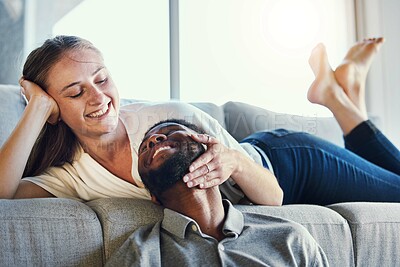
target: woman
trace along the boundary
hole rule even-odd
[[[192,164],[190,173],[183,178],[188,186],[209,187],[219,183],[237,185],[253,203],[269,205],[280,205],[283,200],[282,186],[285,196],[284,203],[306,203],[325,204],[341,201],[364,200],[400,201],[400,196],[388,195],[386,185],[389,180],[393,192],[400,187],[399,173],[390,168],[399,168],[399,152],[372,126],[365,115],[362,101],[365,78],[373,56],[382,43],[382,39],[368,40],[354,46],[346,57],[343,65],[334,72],[330,69],[323,46],[318,46],[311,56],[310,63],[317,77],[309,92],[310,101],[326,106],[332,111],[341,126],[346,137],[355,130],[357,135],[364,135],[358,128],[368,128],[386,142],[381,146],[392,151],[392,163],[388,171],[368,162],[344,150],[310,136],[299,141],[317,147],[322,145],[324,151],[332,152],[336,156],[324,159],[328,169],[322,172],[340,172],[338,183],[332,189],[330,179],[321,177],[322,183],[314,187],[316,175],[310,178],[307,173],[285,172],[288,162],[297,163],[302,171],[310,168],[302,158],[288,158],[285,164],[277,162],[280,156],[272,153],[282,149],[268,149],[270,140],[264,136],[251,136],[240,145],[213,119],[191,106],[174,102],[163,104],[141,103],[119,108],[118,92],[105,66],[100,52],[87,41],[73,36],[60,36],[49,40],[42,46],[31,53],[25,64],[21,84],[29,102],[19,124],[0,151],[1,198],[47,197],[54,196],[90,200],[103,197],[126,197],[149,198],[148,192],[144,189],[137,171],[137,150],[145,131],[156,122],[168,118],[185,118],[207,130],[209,134],[217,137],[219,143],[211,143],[206,135],[202,135],[197,138],[209,147],[206,153]],[[375,175],[385,181],[362,189],[360,198],[351,194],[330,196],[327,192],[335,192],[345,184],[351,192]],[[361,182],[348,183],[360,174],[353,172],[361,167],[357,164],[366,164],[370,169]],[[226,193],[231,199],[241,194],[231,185]],[[292,134],[278,134],[286,136],[277,143],[290,144]],[[343,153],[346,169],[335,165]],[[322,195],[317,198],[307,198],[317,193]],[[278,181],[269,169],[275,171]],[[321,168],[312,168],[320,173]],[[11,171],[7,166],[15,166]]]
[[[101,53],[88,41],[72,36],[60,36],[49,40],[29,55],[23,69],[23,77],[20,82],[28,102],[19,124],[8,140],[3,146],[0,153],[0,198],[48,197],[53,196],[90,200],[103,197],[130,197],[150,199],[149,193],[143,187],[137,169],[137,150],[145,131],[156,122],[171,117],[182,117],[202,126],[222,141],[225,145],[216,158],[222,160],[224,164],[212,170],[218,174],[224,182],[230,176],[255,203],[277,205],[282,202],[282,193],[273,175],[251,159],[239,144],[213,119],[190,105],[176,102],[161,104],[144,103],[127,106],[120,110],[118,92],[103,61]],[[249,177],[252,177],[252,183],[248,182]]]

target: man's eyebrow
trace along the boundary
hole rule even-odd
[[[74,86],[80,83],[80,81],[75,81],[77,82],[72,82],[72,83],[64,87],[62,87],[64,88],[60,91],[63,92],[69,88]],[[96,75],[97,73],[103,69],[104,69],[104,66],[101,66],[95,70],[92,74],[92,76]]]

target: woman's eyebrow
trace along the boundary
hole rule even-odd
[[[74,86],[80,83],[80,81],[76,81],[78,82],[74,82],[64,87],[63,88],[61,91],[61,93],[68,89],[69,88]]]
[[[93,76],[103,69],[104,69],[104,66],[101,66],[95,70],[92,74],[92,76]]]
[[[80,83],[80,81],[75,81],[77,82],[72,82],[71,84],[67,85],[64,87],[63,88],[61,91],[61,93],[68,89],[69,88],[74,86]],[[104,69],[104,66],[101,66],[95,70],[92,74],[92,76],[96,75],[97,73],[103,69]]]

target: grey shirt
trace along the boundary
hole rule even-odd
[[[233,207],[231,203],[224,199],[224,204],[226,212],[226,219],[223,227],[224,239],[219,241],[203,233],[196,222],[190,218],[168,209],[164,209],[164,219],[160,222],[138,228],[112,256],[105,266],[247,266],[328,266],[326,256],[318,244],[304,227],[294,222],[280,218],[252,213],[243,213]]]

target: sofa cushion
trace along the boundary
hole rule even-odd
[[[400,205],[397,203],[360,203],[343,203],[330,205],[329,207],[339,213],[348,220],[352,234],[354,247],[355,261],[356,266],[400,266],[400,259],[399,255],[400,249]]]
[[[76,201],[64,199],[47,198],[43,199],[0,200],[0,266],[103,266],[103,248],[102,231],[100,223],[94,211],[85,205]]]
[[[1,105],[0,120],[0,148],[6,140],[16,125],[20,118],[22,114],[25,107],[25,102],[20,93],[19,87],[14,85],[0,85],[0,101]]]
[[[343,146],[343,142],[342,133],[337,123],[333,117],[311,117],[280,113],[273,112],[259,107],[239,102],[228,102],[223,105],[225,119],[226,129],[230,132],[233,137],[239,141],[246,137],[252,133],[263,130],[271,130],[281,128],[297,131],[301,131],[309,133],[330,141],[340,146]]]
[[[334,211],[325,207],[313,205],[286,205],[279,207],[248,205],[237,205],[238,209],[249,212],[253,212],[280,217],[294,221],[303,225],[308,230],[324,251],[327,257],[330,266],[354,266],[354,257],[351,233],[349,226],[346,220]]]
[[[161,220],[163,215],[161,206],[156,205],[151,202],[152,201],[135,199],[116,198],[100,199],[85,203],[88,205],[96,212],[101,222],[103,230],[103,234],[105,257],[106,260],[110,258],[114,251],[120,247],[123,243],[138,227]]]

